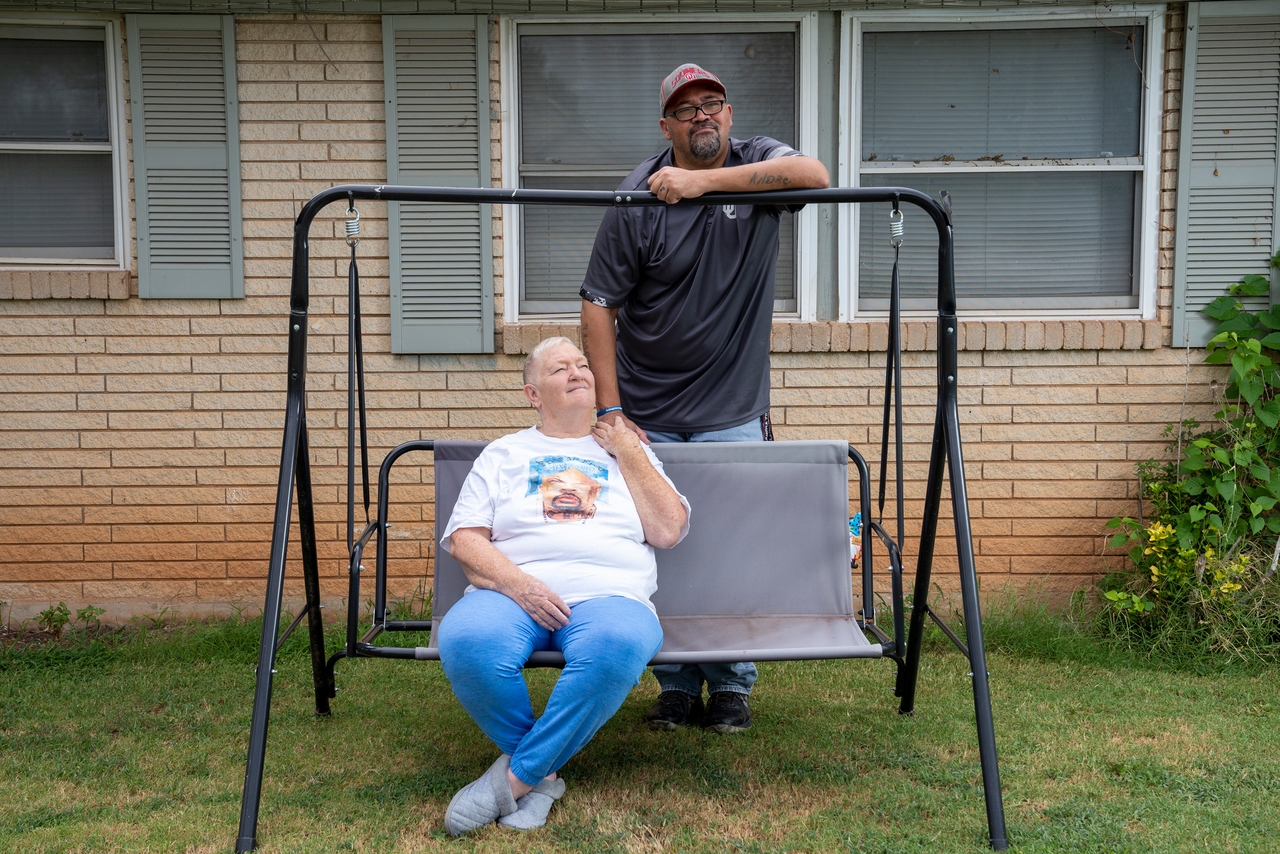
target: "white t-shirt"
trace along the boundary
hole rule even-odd
[[[448,551],[452,533],[460,528],[479,527],[490,528],[493,545],[525,572],[543,581],[571,607],[578,602],[610,596],[624,596],[653,607],[648,598],[657,590],[654,548],[645,542],[641,520],[616,460],[590,436],[570,439],[547,437],[534,427],[495,440],[479,455],[462,487],[439,545]],[[658,472],[669,482],[657,457],[645,446],[645,453]],[[688,532],[688,517],[679,538]],[[679,497],[688,512],[688,501]]]

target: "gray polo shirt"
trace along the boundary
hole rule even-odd
[[[780,208],[773,206],[662,206],[608,209],[600,225],[580,295],[597,305],[618,309],[617,375],[624,414],[647,431],[706,432],[737,426],[765,413],[769,406],[769,360]],[[799,153],[767,136],[733,140],[724,166],[737,166]],[[648,189],[647,178],[659,169],[675,163],[670,149],[641,163],[619,186],[619,191]]]

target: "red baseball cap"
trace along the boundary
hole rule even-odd
[[[668,104],[681,90],[694,83],[702,83],[707,84],[719,90],[721,94],[727,94],[724,86],[718,77],[695,64],[687,63],[678,67],[663,79],[660,88],[660,110],[665,113]]]

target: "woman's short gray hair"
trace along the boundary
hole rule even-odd
[[[537,344],[527,355],[523,363],[523,383],[528,386],[533,380],[535,370],[547,351],[557,346],[566,344],[577,349],[577,345],[569,338],[562,336],[553,336],[545,339]]]

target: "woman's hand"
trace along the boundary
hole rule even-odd
[[[569,608],[558,595],[540,580],[530,575],[522,573],[523,578],[518,580],[507,589],[498,591],[510,597],[518,604],[541,626],[551,631],[555,631],[568,625],[571,613]]]
[[[515,601],[541,626],[551,631],[558,630],[569,623],[570,609],[559,596],[542,581],[523,571],[491,543],[491,529],[474,527],[457,529],[450,538],[450,554],[461,563],[469,582],[478,588],[496,591]]]
[[[678,543],[688,517],[678,494],[653,465],[636,435],[623,424],[598,420],[592,431],[592,435],[600,446],[618,460],[618,465],[632,497],[644,531],[646,542],[657,548],[669,548]]]
[[[637,451],[641,450],[641,438],[628,427],[628,423],[625,418],[607,420],[607,415],[605,419],[598,419],[592,429],[592,434],[599,445],[611,455],[617,458],[631,450]],[[608,413],[613,415],[618,413]]]

